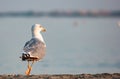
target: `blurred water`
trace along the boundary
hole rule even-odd
[[[120,28],[117,24],[117,23],[120,19],[112,17],[113,18],[105,18],[101,17],[97,18],[65,18],[39,17],[6,17],[4,18],[0,18],[0,70],[0,74],[24,74],[24,72],[27,68],[27,62],[22,62],[19,57],[21,55],[22,49],[26,41],[30,40],[31,38],[31,26],[36,23],[40,23],[41,24],[47,29],[47,33],[42,33],[45,41],[47,45],[47,52],[45,58],[40,62],[35,63],[33,67],[32,74],[52,74],[57,73],[55,74],[64,73],[74,73],[72,74],[79,73],[98,73],[107,72],[111,73],[116,72],[120,72]]]

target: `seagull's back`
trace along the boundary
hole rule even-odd
[[[23,49],[24,51],[25,52],[29,54],[30,56],[31,57],[35,57],[39,59],[37,60],[39,60],[43,58],[45,54],[45,50],[46,48],[44,43],[43,42],[36,38],[32,38],[30,41],[26,42],[26,43]]]

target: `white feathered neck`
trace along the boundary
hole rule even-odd
[[[36,25],[33,25],[31,30],[32,32],[32,38],[36,38],[43,42],[44,43],[45,43],[43,38],[40,32],[43,30],[41,29],[39,24],[34,24]]]

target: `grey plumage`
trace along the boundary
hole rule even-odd
[[[38,39],[36,38],[32,38],[30,41],[26,42],[26,43],[23,49],[24,51],[24,53],[25,51],[27,55],[28,53],[31,58],[33,57],[36,57],[38,61],[39,60],[42,59],[44,57],[45,53],[46,49],[45,51],[46,48],[44,43]],[[27,61],[29,58],[26,58]]]

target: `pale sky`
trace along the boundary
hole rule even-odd
[[[44,11],[59,10],[120,10],[120,0],[0,0],[0,12],[16,11]]]

